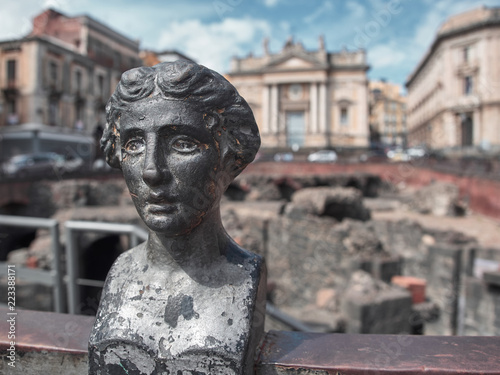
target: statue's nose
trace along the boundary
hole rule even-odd
[[[164,158],[164,156],[161,152],[161,148],[156,140],[151,140],[147,142],[146,149],[146,154],[145,156],[142,174],[143,179],[148,185],[153,186],[158,184],[167,177],[168,172]]]

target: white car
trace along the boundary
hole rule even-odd
[[[279,162],[290,162],[294,160],[294,157],[292,153],[288,152],[283,152],[285,153],[278,153],[274,155],[274,161]]]
[[[315,152],[308,155],[307,160],[310,162],[336,162],[338,158],[336,152],[332,150],[321,150],[316,152]]]

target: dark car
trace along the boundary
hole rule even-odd
[[[6,177],[16,177],[39,176],[52,176],[67,172],[67,165],[68,163],[63,156],[52,152],[45,152],[47,153],[30,154],[18,155],[11,158],[3,164],[3,172]],[[69,168],[74,169],[73,165]]]

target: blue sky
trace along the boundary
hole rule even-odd
[[[367,50],[370,69],[369,74],[370,80],[383,78],[402,85],[431,44],[441,23],[451,15],[481,6],[500,6],[500,0],[319,0],[141,0],[0,0],[0,40],[23,36],[30,30],[32,17],[50,6],[69,15],[87,14],[130,37],[141,41],[141,47],[157,50],[175,49],[193,58],[198,62],[223,73],[228,72],[232,55],[242,57],[251,52],[255,55],[262,55],[262,39],[269,36],[271,52],[278,52],[290,35],[304,44],[306,49],[317,49],[319,35],[324,35],[327,51],[338,51],[345,47],[350,50],[362,47]]]

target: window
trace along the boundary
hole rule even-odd
[[[463,61],[467,63],[468,61],[469,63],[470,55],[470,47],[468,46],[463,48]]]
[[[15,83],[16,79],[16,60],[8,60],[7,63],[7,75],[8,83],[11,84]]]
[[[104,97],[104,79],[103,75],[99,75],[97,76],[98,86],[98,96],[103,97]]]
[[[49,76],[50,84],[54,86],[57,85],[58,81],[58,67],[57,63],[52,61],[49,65]]]
[[[7,110],[7,121],[8,125],[15,125],[19,123],[19,119],[17,113],[17,104],[16,99],[11,99],[6,102]]]
[[[114,51],[113,54],[114,67],[118,69],[120,69],[121,63],[121,56],[119,52],[118,51]]]
[[[75,104],[75,114],[76,114],[74,127],[78,130],[83,130],[84,126],[84,111],[85,107],[84,102],[78,100]]]
[[[12,114],[17,112],[17,104],[15,99],[11,99],[7,101],[7,112],[8,114]]]
[[[340,121],[341,125],[347,125],[348,123],[348,108],[346,107],[341,107],[340,114]]]
[[[49,125],[57,125],[58,123],[59,109],[59,101],[55,98],[50,98],[49,103]]]
[[[472,146],[473,144],[473,128],[474,128],[473,124],[472,113],[466,113],[460,115],[461,123],[461,136],[462,146]]]
[[[287,145],[293,148],[301,147],[304,145],[305,137],[305,113],[302,111],[287,111],[286,114],[287,143]]]
[[[471,95],[473,92],[473,77],[471,76],[466,76],[464,79],[464,94],[467,95]]]
[[[76,93],[81,94],[82,84],[82,75],[81,71],[77,70],[75,73],[75,89]]]

